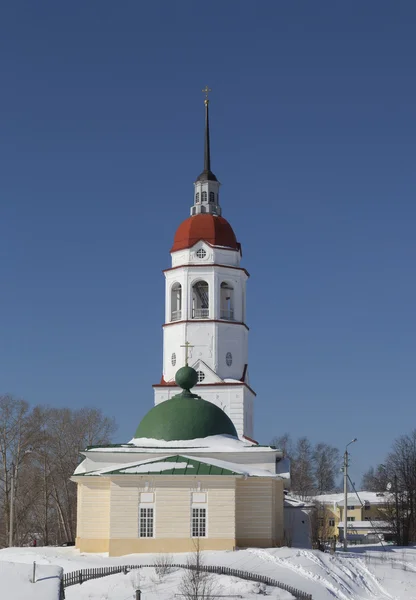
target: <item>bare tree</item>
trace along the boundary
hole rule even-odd
[[[293,491],[304,500],[313,495],[315,489],[312,459],[312,448],[310,443],[306,436],[298,439],[295,449],[294,455],[291,462],[291,483]]]
[[[293,443],[290,434],[286,432],[282,435],[274,438],[271,442],[271,445],[277,448],[283,452],[283,457],[292,458],[293,454]]]
[[[218,595],[217,588],[213,574],[206,572],[203,568],[203,557],[200,548],[199,537],[195,541],[195,550],[187,561],[187,567],[181,580],[179,587],[179,593],[187,600],[215,600]]]
[[[314,470],[315,487],[317,494],[323,494],[332,491],[335,487],[335,479],[340,466],[340,454],[338,449],[325,443],[319,443],[315,445],[312,455],[313,466]]]
[[[386,461],[385,470],[389,480],[393,506],[390,511],[390,517],[393,530],[398,544],[406,546],[416,541],[416,429],[411,432],[396,439],[393,444],[392,450],[389,454]]]
[[[12,480],[14,493],[14,544],[29,544],[35,538],[42,544],[57,543],[74,539],[76,515],[76,486],[69,480],[79,461],[79,451],[89,445],[108,443],[115,430],[114,420],[104,416],[100,410],[84,408],[78,411],[37,407],[31,410],[25,401],[6,395],[0,397],[0,547],[8,544]]]
[[[367,491],[383,493],[387,490],[388,478],[387,471],[383,465],[378,465],[375,470],[372,466],[363,474],[361,482],[361,489]]]

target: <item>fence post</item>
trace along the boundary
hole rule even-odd
[[[136,590],[136,595],[135,600],[141,600],[141,590],[137,589],[139,590]]]
[[[34,560],[33,564],[32,581],[32,583],[35,583],[36,581],[36,563]]]

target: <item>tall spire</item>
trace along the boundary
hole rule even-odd
[[[209,120],[209,101],[208,94],[212,91],[207,85],[202,91],[205,95],[204,103],[205,107],[205,132],[204,155],[204,169],[197,179],[197,181],[217,181],[217,179],[211,170],[210,143]]]
[[[204,101],[205,107],[205,137],[204,160],[204,171],[210,171],[210,148],[209,125],[209,101],[208,94],[211,90],[206,86],[205,90],[206,96]]]

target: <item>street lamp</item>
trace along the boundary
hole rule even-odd
[[[10,494],[9,529],[9,547],[12,547],[13,543],[14,513],[15,489],[17,478],[18,473],[18,469],[20,465],[19,463],[15,464],[14,461],[11,466],[11,487]],[[23,452],[23,457],[28,454],[32,453],[32,450],[27,450]]]
[[[344,538],[343,543],[344,547],[344,551],[347,551],[347,516],[348,494],[348,446],[357,441],[357,438],[355,438],[347,444],[345,448],[344,459],[344,469],[343,467],[344,475]]]

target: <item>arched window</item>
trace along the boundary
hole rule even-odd
[[[215,196],[214,192],[210,192],[209,195],[209,201],[210,203],[214,203],[215,201]]]
[[[220,318],[226,320],[234,320],[234,290],[231,284],[226,282],[222,282],[220,288]]]
[[[175,283],[171,289],[171,321],[176,321],[181,320],[182,306],[182,289],[181,284]]]
[[[200,195],[198,191],[196,194],[196,203],[199,203],[200,201]]]
[[[203,281],[199,281],[192,285],[192,319],[202,319],[209,318],[209,287],[207,282]]]
[[[208,192],[204,191],[202,193],[202,202],[207,202],[207,193]]]

